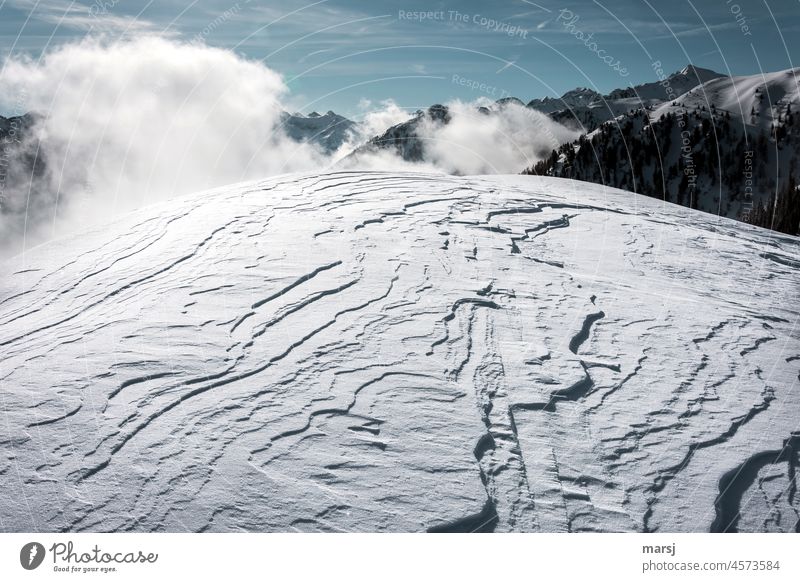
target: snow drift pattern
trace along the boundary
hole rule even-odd
[[[0,529],[7,531],[420,531],[796,531],[800,506],[794,479],[798,464],[800,341],[797,335],[800,240],[602,186],[538,177],[459,178],[439,175],[343,172],[324,175],[291,175],[190,196],[150,207],[79,237],[48,244],[1,266],[11,276],[0,280],[0,375],[5,403],[0,435],[6,453],[0,460]]]

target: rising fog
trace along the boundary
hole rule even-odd
[[[280,75],[262,63],[246,59],[229,50],[155,37],[121,41],[90,39],[56,48],[37,59],[15,57],[4,62],[0,76],[0,111],[35,112],[37,121],[18,150],[44,161],[44,174],[24,181],[5,176],[3,210],[0,214],[0,254],[15,254],[43,240],[151,202],[240,181],[301,170],[319,170],[339,164],[347,153],[362,142],[411,116],[391,101],[366,111],[350,141],[332,156],[309,144],[301,144],[288,138],[280,126],[288,91]],[[559,145],[574,137],[574,133],[535,112],[514,104],[501,108],[493,117],[477,113],[477,103],[449,103],[453,119],[449,125],[422,124],[428,168],[453,173],[517,173]],[[366,169],[396,169],[410,165],[388,154],[360,158],[359,164]]]

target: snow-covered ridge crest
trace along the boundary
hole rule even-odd
[[[638,192],[712,213],[739,219],[796,235],[800,221],[800,191],[797,187],[800,156],[800,126],[797,115],[800,110],[800,68],[785,71],[750,76],[713,78],[688,90],[675,80],[676,74],[664,80],[664,86],[653,85],[672,96],[664,101],[642,99],[636,107],[632,102],[622,114],[601,124],[593,131],[573,143],[565,144],[552,153],[549,159],[535,165],[530,171],[600,183]],[[710,76],[711,72],[693,70],[696,76]]]
[[[728,77],[720,73],[689,64],[681,70],[668,75],[662,70],[659,61],[654,66],[654,73],[658,80],[652,82],[616,89],[605,95],[586,88],[578,88],[567,92],[559,98],[534,99],[528,103],[528,107],[546,113],[556,120],[571,125],[577,125],[590,132],[599,125],[631,110],[646,107],[656,107],[672,100],[676,95],[680,95],[711,80]]]
[[[723,531],[787,531],[796,529],[799,500],[790,483],[798,461],[797,417],[800,340],[797,336],[800,240],[602,186],[552,178],[509,176],[462,178],[437,174],[341,172],[326,174],[293,174],[176,199],[137,211],[90,232],[41,246],[3,265],[0,281],[0,374],[3,390],[0,526],[4,531]]]

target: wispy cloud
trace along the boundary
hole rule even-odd
[[[496,75],[502,72],[512,66],[516,64],[516,58],[513,60],[507,61],[503,66],[496,71]]]
[[[137,32],[157,30],[157,26],[150,21],[125,15],[112,14],[113,7],[110,2],[94,4],[90,6],[77,1],[59,0],[11,0],[7,3],[12,7],[28,12],[33,19],[81,31],[106,32]]]
[[[533,2],[529,0],[520,0],[525,3],[533,6],[541,10],[549,13],[553,11],[537,3]]]
[[[678,37],[699,36],[708,35],[714,32],[734,29],[739,27],[738,23],[734,21],[706,26],[684,28],[682,29],[678,26],[670,25],[671,31],[663,35],[653,37],[649,40],[659,40],[669,38]]]

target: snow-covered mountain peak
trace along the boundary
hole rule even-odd
[[[326,152],[330,153],[337,150],[342,144],[346,142],[356,127],[356,123],[329,110],[324,116],[315,111],[306,116],[300,113],[290,114],[284,113],[282,119],[282,127],[289,137],[298,141],[316,143]]]
[[[576,88],[566,92],[560,97],[556,98],[546,97],[542,99],[533,99],[526,105],[531,108],[548,114],[559,111],[584,107],[588,107],[602,99],[602,94],[587,88]]]
[[[524,102],[518,98],[514,97],[503,97],[505,98],[498,99],[495,103],[495,105],[502,107],[510,105],[516,105],[522,107],[526,106]]]
[[[446,105],[438,104],[434,104],[427,109],[426,114],[430,119],[436,121],[445,123],[449,121],[450,115],[449,109]]]
[[[655,111],[653,117],[658,118],[666,113],[680,110],[711,109],[728,113],[745,124],[765,130],[780,122],[789,110],[800,111],[800,67],[777,72],[735,77],[719,77],[692,88],[679,96],[674,107],[672,102],[665,103]]]
[[[723,77],[726,75],[724,75],[712,70],[699,67],[690,64],[672,75],[668,78],[673,79],[677,77],[687,77],[693,80],[698,80],[700,85],[712,79]]]
[[[588,88],[584,87],[579,87],[572,90],[568,91],[563,94],[561,98],[564,99],[575,98],[594,99],[600,96],[598,92]]]

